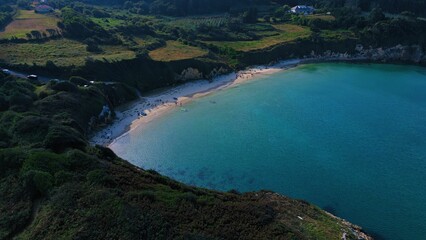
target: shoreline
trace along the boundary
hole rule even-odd
[[[301,64],[305,64],[327,62],[353,62],[357,61],[362,62],[369,59],[363,58],[333,57],[326,57],[324,58],[317,58],[295,59],[284,60],[272,65],[258,65],[247,69],[218,76],[210,81],[204,79],[188,82],[178,86],[152,92],[131,103],[119,107],[115,110],[116,116],[112,124],[94,133],[90,138],[89,142],[93,145],[101,145],[105,147],[109,147],[116,141],[125,136],[135,129],[161,116],[174,108],[179,107],[185,112],[184,105],[194,99],[231,87],[244,83],[260,76],[272,74],[284,70],[296,67]]]

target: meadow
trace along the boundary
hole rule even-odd
[[[149,53],[149,55],[153,60],[160,61],[174,61],[178,60],[189,59],[203,56],[209,53],[205,50],[197,47],[186,45],[180,42],[176,41],[167,41],[165,47],[159,48],[154,50]]]
[[[86,51],[86,45],[77,41],[66,39],[61,39],[57,40],[51,40],[44,43],[26,43],[18,44],[12,43],[6,44],[2,44],[2,51],[0,51],[0,61],[6,62],[10,64],[26,64],[31,65],[35,64],[41,66],[45,65],[47,61],[51,61],[58,66],[81,66],[85,64],[86,60],[90,59],[99,60],[105,59],[109,61],[116,61],[126,59],[131,59],[135,57],[135,53],[123,46],[101,46],[103,52],[99,53],[93,53]]]
[[[25,10],[19,9],[17,13],[12,22],[6,26],[4,31],[0,32],[0,39],[6,39],[15,37],[16,38],[21,38],[25,39],[27,38],[26,34],[34,30],[38,31],[42,33],[47,33],[46,30],[49,29],[57,29],[57,23],[61,20],[53,14],[38,14],[31,10]]]
[[[271,36],[267,36],[262,38],[258,40],[246,41],[206,41],[206,43],[212,44],[219,47],[230,48],[239,51],[246,52],[250,51],[263,49],[274,46],[280,44],[293,41],[297,39],[301,39],[306,38],[310,36],[311,32],[309,28],[291,24],[276,24],[272,25],[275,29],[275,34],[271,34]]]

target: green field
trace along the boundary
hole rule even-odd
[[[76,41],[65,39],[61,39],[59,40],[52,40],[45,43],[40,43],[6,44],[2,44],[0,54],[0,60],[9,64],[30,64],[45,65],[46,61],[53,61],[58,66],[72,66],[70,65],[80,66],[85,64],[86,59],[90,58],[100,60],[104,58],[111,61],[114,60],[118,60],[131,59],[135,57],[135,53],[123,46],[100,46],[104,52],[96,54],[86,51],[86,45]]]
[[[320,34],[320,35],[323,39],[332,40],[340,40],[351,39],[355,39],[356,37],[354,33],[348,30],[322,30]]]
[[[289,24],[277,24],[272,26],[276,29],[276,34],[272,36],[271,32],[267,32],[270,36],[264,37],[258,40],[248,41],[205,41],[208,43],[221,47],[231,48],[237,51],[242,51],[244,52],[256,50],[263,49],[280,44],[298,39],[299,38],[305,38],[310,36],[311,32],[308,28],[300,26]]]
[[[7,25],[4,31],[0,32],[0,38],[10,38],[14,37],[19,38],[27,38],[26,34],[31,32],[32,30],[36,30],[42,32],[46,32],[46,29],[57,29],[57,23],[61,20],[53,14],[38,14],[31,10],[19,10],[11,23]]]
[[[335,17],[331,15],[313,14],[315,15],[309,15],[305,16],[305,18],[310,19],[320,19],[326,21],[334,21],[335,19]]]
[[[91,20],[102,27],[107,30],[110,30],[116,27],[124,25],[125,21],[123,20],[118,19],[114,18],[91,18]]]
[[[149,55],[153,60],[160,61],[172,61],[185,59],[189,59],[193,58],[200,57],[207,54],[207,51],[200,48],[186,45],[177,41],[167,41],[167,45],[164,47],[157,49],[154,50],[149,53]]]

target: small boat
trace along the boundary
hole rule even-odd
[[[189,111],[185,108],[181,108],[180,110],[184,112],[188,112]]]
[[[7,75],[10,75],[11,74],[10,70],[6,69],[2,69],[2,72]]]

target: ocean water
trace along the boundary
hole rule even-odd
[[[153,169],[165,175],[188,184],[214,189],[248,191],[264,189],[272,190],[294,198],[306,200],[356,224],[360,225],[379,239],[426,239],[426,69],[412,66],[362,64],[333,64],[304,65],[257,79],[195,100],[184,106],[188,111],[184,112],[178,108],[167,113],[162,117],[131,132],[110,146],[118,155],[145,169]]]

